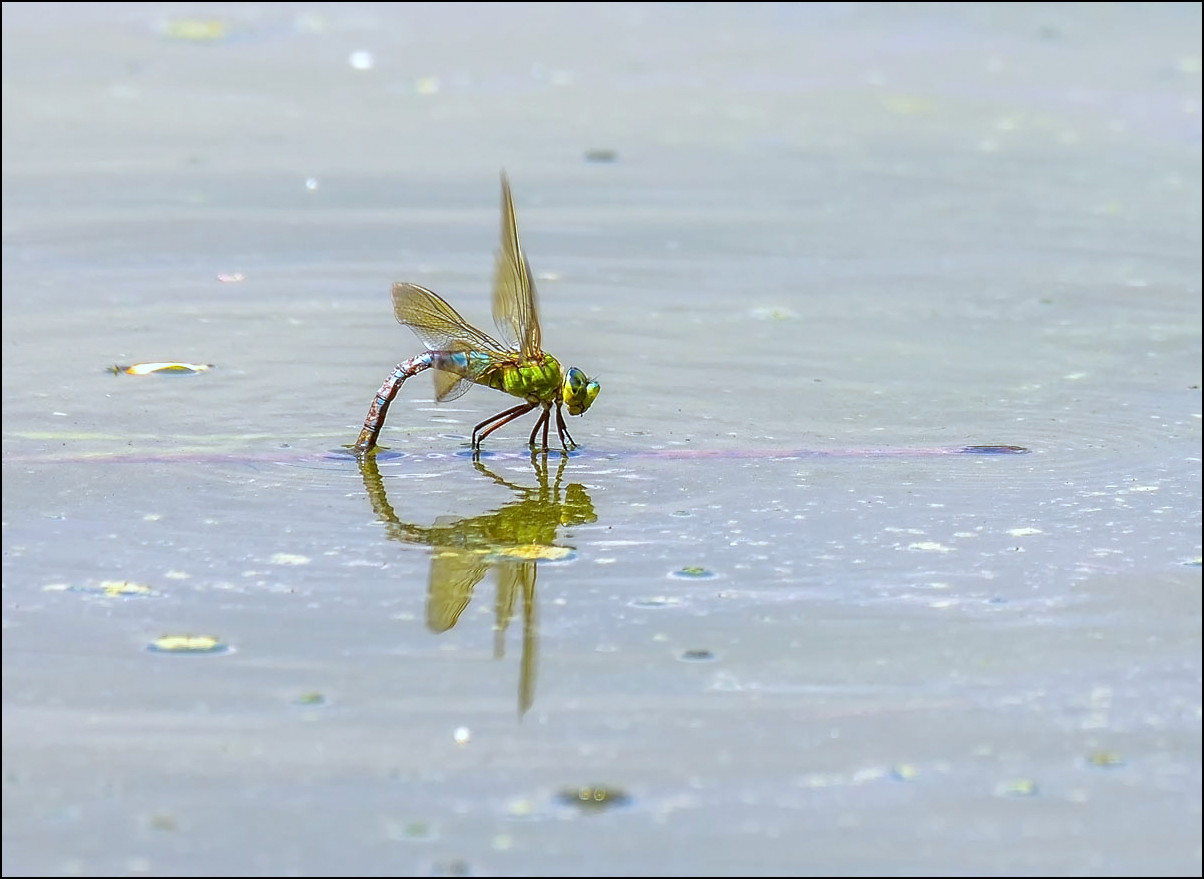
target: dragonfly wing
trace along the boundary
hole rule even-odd
[[[528,358],[534,358],[541,354],[541,334],[538,315],[536,290],[528,262],[521,248],[511,193],[507,178],[503,172],[501,180],[502,188],[501,243],[496,258],[492,304],[492,310],[495,323],[503,337]]]
[[[439,369],[434,369],[430,371],[433,377],[435,392],[435,397],[438,402],[444,402],[454,400],[466,393],[472,387],[473,379]]]
[[[430,566],[426,611],[426,623],[431,632],[440,633],[453,627],[471,599],[475,588],[488,570],[488,564],[482,561],[482,555],[453,548],[438,547],[434,549]]]
[[[434,292],[415,284],[399,282],[393,285],[392,292],[393,307],[397,320],[415,332],[428,350],[447,351],[466,351],[473,350],[500,357],[508,357],[512,354],[498,341],[467,323],[448,303]]]

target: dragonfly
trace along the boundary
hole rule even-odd
[[[501,177],[501,244],[496,254],[492,293],[492,314],[502,342],[465,321],[455,309],[435,292],[413,283],[399,282],[392,286],[393,311],[399,323],[412,329],[428,350],[397,365],[376,394],[354,448],[360,455],[374,450],[389,407],[405,380],[425,370],[432,370],[437,401],[455,400],[476,383],[520,398],[522,402],[473,426],[471,448],[479,452],[482,441],[496,430],[536,409],[542,409],[527,443],[534,450],[537,436],[542,428],[542,450],[547,452],[550,421],[554,411],[558,438],[564,451],[576,446],[562,416],[562,407],[575,417],[586,413],[600,392],[600,385],[575,366],[565,370],[557,359],[543,351],[535,285],[527,258],[521,246],[509,183],[504,171]]]

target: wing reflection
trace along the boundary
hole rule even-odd
[[[426,606],[426,625],[436,635],[454,627],[473,597],[474,589],[491,569],[497,570],[494,658],[504,656],[505,633],[521,603],[523,630],[518,703],[520,716],[529,709],[534,699],[536,672],[537,639],[535,590],[538,561],[571,558],[573,549],[555,543],[559,528],[595,522],[597,518],[592,501],[582,485],[574,483],[561,487],[567,456],[560,456],[553,481],[549,482],[547,453],[531,456],[537,482],[536,486],[520,486],[498,476],[476,459],[476,470],[515,493],[516,498],[494,510],[470,518],[440,517],[430,527],[402,521],[390,505],[375,456],[360,456],[359,464],[367,493],[377,516],[385,524],[388,538],[432,547]]]

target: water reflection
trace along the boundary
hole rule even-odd
[[[498,476],[477,459],[473,464],[479,472],[515,493],[516,498],[494,510],[470,518],[440,517],[430,527],[401,521],[391,505],[374,455],[361,456],[359,464],[368,496],[390,539],[432,547],[426,606],[426,625],[436,635],[454,627],[472,598],[475,587],[491,568],[497,571],[494,657],[503,658],[506,630],[521,601],[523,628],[518,704],[520,716],[529,709],[534,699],[537,648],[536,595],[537,563],[542,560],[565,560],[575,555],[572,548],[555,544],[558,528],[595,522],[597,518],[592,501],[582,485],[574,483],[561,487],[567,456],[559,456],[554,479],[549,482],[547,453],[531,456],[537,485],[520,486]]]

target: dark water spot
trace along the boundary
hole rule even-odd
[[[1027,454],[1032,453],[1030,449],[1024,447],[1009,445],[971,445],[959,449],[959,453],[963,454],[978,455],[1014,455]]]
[[[598,163],[610,163],[617,160],[617,151],[610,149],[590,149],[585,152],[584,157],[587,162]]]
[[[443,877],[460,877],[474,875],[471,865],[466,859],[458,858],[435,862],[431,865],[429,875]]]
[[[680,655],[681,661],[698,662],[704,662],[713,661],[717,658],[712,651],[705,649],[690,649],[683,651]]]

